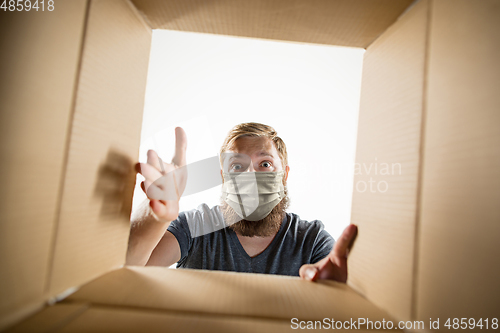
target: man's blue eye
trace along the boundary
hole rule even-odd
[[[266,161],[267,162],[264,162],[260,165],[266,168],[268,168],[272,166],[272,165],[271,163]]]
[[[236,170],[238,170],[242,168],[241,164],[233,164],[231,167],[231,169]]]

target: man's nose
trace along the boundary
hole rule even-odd
[[[255,172],[255,170],[253,166],[253,162],[252,164],[251,162],[246,171],[247,172]]]

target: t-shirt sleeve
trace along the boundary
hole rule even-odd
[[[185,258],[188,254],[193,242],[187,221],[185,212],[181,212],[176,220],[172,221],[167,229],[167,231],[171,232],[176,238],[179,244],[181,252],[181,260]]]
[[[322,229],[318,234],[313,250],[311,258],[311,263],[313,264],[319,261],[324,258],[330,253],[333,248],[335,241],[331,235],[326,231],[326,230]]]

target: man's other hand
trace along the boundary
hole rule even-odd
[[[328,256],[314,264],[303,265],[299,270],[299,274],[302,279],[313,281],[320,279],[329,279],[345,283],[347,280],[347,258],[349,249],[357,234],[357,226],[351,223],[343,232]]]

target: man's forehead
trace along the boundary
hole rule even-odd
[[[241,153],[249,155],[256,155],[263,156],[267,155],[269,156],[278,157],[278,153],[273,141],[266,137],[253,137],[248,136],[239,138],[235,141],[233,145],[227,152]]]
[[[245,159],[251,157],[248,155],[243,153],[239,153],[231,151],[227,151],[225,154],[225,157],[229,157],[231,160],[238,159]],[[266,151],[259,151],[256,153],[254,153],[254,155],[259,156],[271,157],[275,157],[270,153]]]

